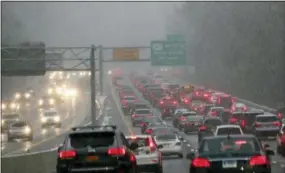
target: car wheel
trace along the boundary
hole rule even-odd
[[[163,168],[160,166],[158,166],[156,170],[153,172],[158,173],[163,173]]]

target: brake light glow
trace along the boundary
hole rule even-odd
[[[160,100],[160,104],[163,104],[165,102],[161,101]]]
[[[191,164],[195,167],[198,168],[206,168],[210,167],[210,163],[208,159],[204,158],[197,158],[193,159]]]
[[[213,116],[217,116],[217,112],[211,112],[212,117]]]
[[[190,102],[186,99],[183,101],[186,103]]]
[[[245,120],[241,120],[241,124],[239,124],[243,127],[247,126],[246,125],[246,121]]]
[[[173,104],[177,104],[177,101],[174,101]]]
[[[147,129],[146,132],[147,134],[151,134],[152,133],[152,129]]]
[[[60,151],[59,154],[59,158],[62,159],[70,159],[76,157],[76,151],[72,150],[67,150],[65,151]]]
[[[136,114],[134,114],[133,113],[132,118],[135,118],[136,116]]]
[[[279,122],[274,122],[274,125],[280,127],[281,125],[281,123]]]
[[[277,116],[279,119],[282,119],[283,116],[282,113],[278,113]]]
[[[130,162],[133,163],[136,161],[135,155],[132,153],[130,155]]]
[[[242,145],[247,143],[247,141],[243,140],[239,140],[235,141],[235,144],[238,145]]]
[[[201,131],[206,130],[208,128],[206,126],[202,126],[198,129]]]
[[[285,144],[285,135],[284,133],[281,137],[281,143],[284,144]]]
[[[262,125],[260,123],[256,122],[255,125],[255,127],[260,127]]]
[[[200,92],[195,92],[196,95],[200,95]]]
[[[247,107],[245,105],[243,108],[244,113],[245,112],[247,111]]]
[[[109,156],[110,155],[121,156],[126,154],[126,152],[125,148],[121,147],[119,148],[109,148],[108,151]]]
[[[202,95],[205,97],[209,97],[209,95],[207,94]]]
[[[148,142],[151,153],[152,152],[156,150],[156,146],[152,139],[150,138],[148,138]]]
[[[267,160],[266,156],[260,155],[256,155],[258,156],[252,156],[250,159],[250,164],[249,162],[250,166],[263,165],[267,165],[268,164],[268,160]]]
[[[180,118],[181,122],[182,121],[186,120],[186,118],[182,116]]]
[[[239,120],[236,118],[231,118],[230,121],[230,123],[235,123]]]

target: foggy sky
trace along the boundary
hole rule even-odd
[[[7,2],[13,4],[16,14],[25,27],[25,31],[31,41],[43,41],[49,46],[88,46],[92,44],[98,45],[99,44],[106,46],[133,46],[137,45],[148,46],[151,40],[159,40],[165,38],[165,32],[168,15],[173,11],[174,2],[169,3],[157,2]]]

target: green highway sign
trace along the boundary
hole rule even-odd
[[[173,34],[171,35],[167,35],[167,41],[185,41],[185,37],[183,35],[177,34]]]
[[[175,66],[186,65],[187,61],[186,60],[186,45],[184,41],[152,41],[151,44],[151,64],[157,66]]]

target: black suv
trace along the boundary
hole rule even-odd
[[[66,137],[62,145],[58,149],[58,153],[57,164],[56,168],[58,173],[67,173],[76,172],[83,173],[89,172],[132,173],[137,173],[137,166],[136,159],[134,154],[131,150],[127,140],[122,132],[118,131],[116,126],[85,126],[83,127],[74,127],[70,133]]]

